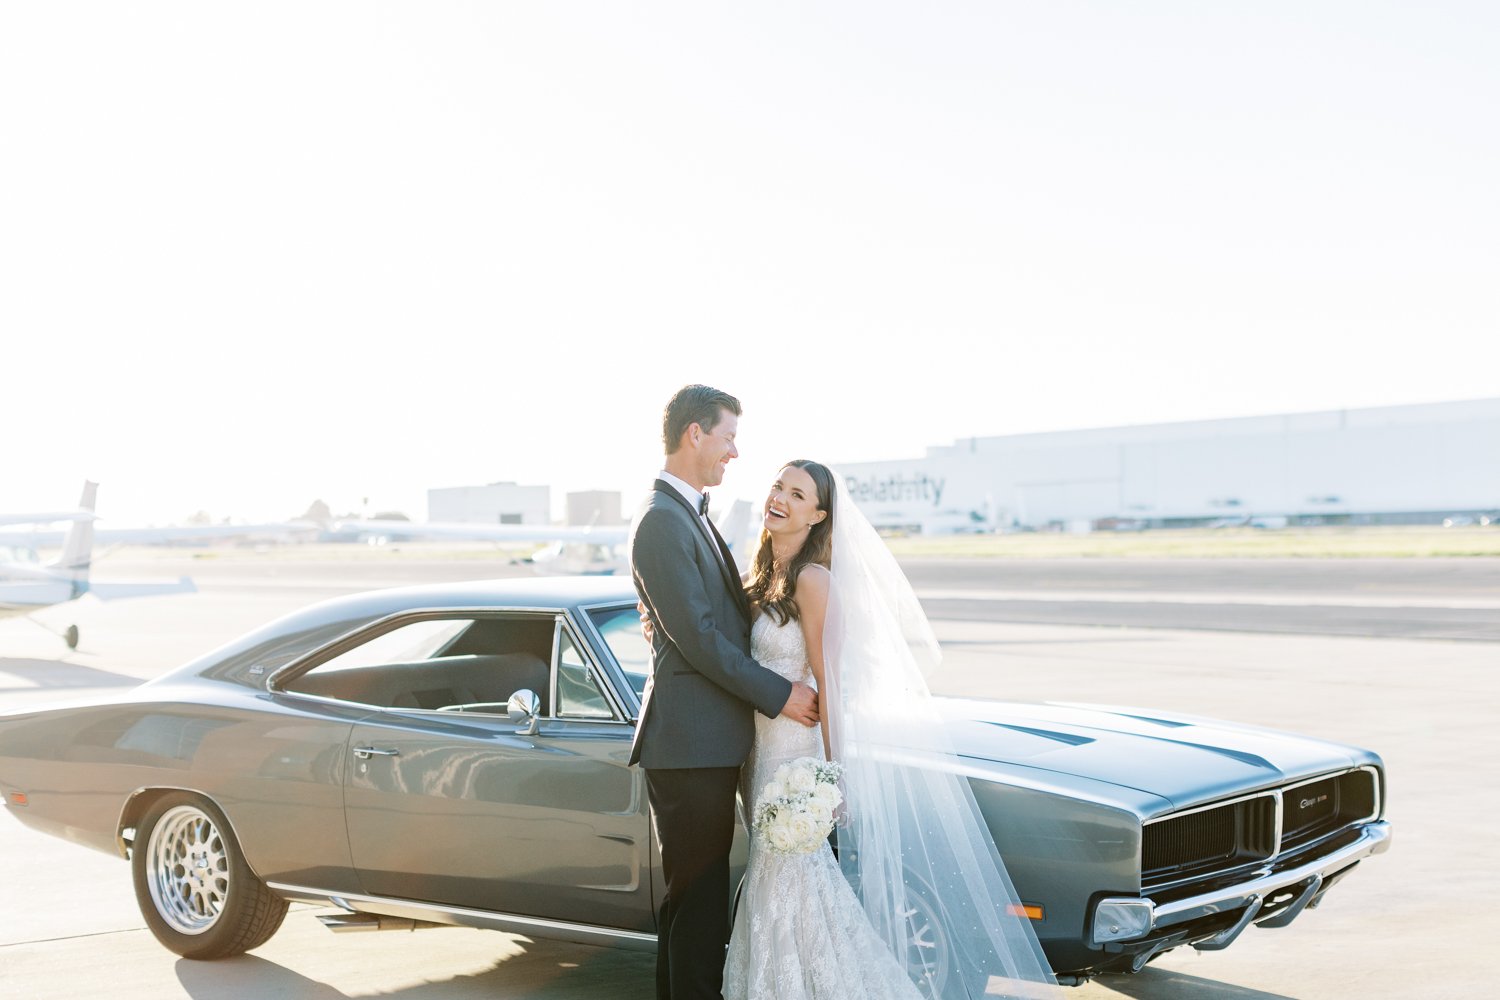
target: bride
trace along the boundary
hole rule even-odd
[[[937,662],[937,641],[894,559],[827,466],[801,459],[782,468],[766,500],[762,536],[746,589],[753,608],[752,656],[789,679],[817,687],[822,728],[757,716],[754,747],[740,774],[745,826],[752,830],[749,861],[733,926],[724,975],[724,1000],[945,1000],[975,996],[1046,997],[1056,987],[1033,930],[1018,912],[1016,896],[965,779],[958,773],[923,674]],[[760,793],[781,763],[807,756],[840,761],[845,802],[836,835],[838,858],[826,842],[811,854],[776,854],[754,833],[750,820]]]

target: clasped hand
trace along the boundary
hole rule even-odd
[[[810,728],[819,722],[816,690],[801,682],[793,684],[791,693],[781,712],[781,716]]]

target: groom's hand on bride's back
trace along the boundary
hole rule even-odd
[[[789,697],[780,714],[784,717],[808,727],[815,725],[819,722],[817,708],[817,692],[809,686],[801,683],[794,683]]]
[[[653,641],[654,627],[650,619],[649,613],[643,601],[638,601],[637,609],[639,614],[641,624],[642,634],[649,645]]]

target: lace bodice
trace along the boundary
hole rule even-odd
[[[807,727],[783,717],[769,718],[757,713],[755,742],[749,759],[742,770],[742,790],[746,808],[753,809],[755,791],[762,787],[781,763],[803,756],[824,757],[820,727]],[[751,646],[752,656],[763,665],[789,680],[815,686],[807,656],[803,633],[798,621],[789,621],[779,627],[770,615],[762,614],[752,625]]]
[[[799,622],[789,621],[784,625],[778,626],[771,615],[763,613],[754,622],[751,635],[752,655],[758,662],[790,680],[811,683],[811,672],[807,657],[805,639]]]

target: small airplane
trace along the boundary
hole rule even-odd
[[[21,616],[50,631],[55,631],[28,616],[43,609],[75,600],[89,593],[102,600],[194,592],[197,588],[189,577],[183,577],[173,582],[111,583],[92,580],[90,575],[95,537],[95,502],[98,484],[86,481],[77,511],[28,513],[0,515],[0,524],[42,524],[66,521],[72,522],[64,539],[62,553],[56,560],[44,563],[34,547],[14,542],[0,545],[0,618]],[[70,625],[60,634],[70,649],[76,649],[80,639],[77,625]]]
[[[628,572],[628,526],[573,526],[497,525],[451,522],[418,522],[398,520],[347,520],[334,523],[331,530],[336,535],[353,535],[375,544],[402,538],[473,540],[500,542],[547,542],[526,560],[542,572],[551,574],[606,575]],[[747,501],[737,500],[715,524],[743,569],[748,568],[748,543],[751,507]]]

